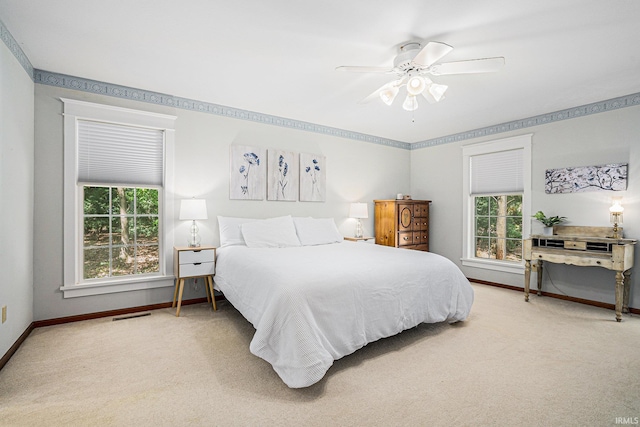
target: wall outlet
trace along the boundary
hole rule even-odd
[[[7,307],[6,305],[2,307],[1,322],[4,323],[6,322],[7,316]]]

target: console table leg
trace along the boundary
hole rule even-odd
[[[542,284],[543,268],[543,262],[542,260],[538,260],[537,265],[537,295],[540,296],[542,295],[541,288]]]
[[[630,280],[631,270],[628,270],[624,272],[624,288],[623,301],[622,312],[625,313],[629,313],[629,302],[630,284]]]
[[[621,323],[622,318],[621,314],[622,310],[624,291],[624,276],[622,272],[616,270],[616,278],[615,297],[615,301],[616,321]]]
[[[525,302],[529,302],[530,277],[531,271],[531,264],[530,260],[525,260],[525,275],[524,288],[524,292]]]

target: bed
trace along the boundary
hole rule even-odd
[[[269,362],[285,384],[292,388],[307,387],[319,381],[335,361],[376,340],[394,335],[421,323],[456,322],[466,320],[475,296],[468,281],[456,265],[444,257],[432,253],[400,249],[367,243],[344,241],[332,219],[295,218],[256,220],[219,217],[221,245],[217,252],[215,286],[236,309],[253,325],[256,330],[250,345],[251,353]]]

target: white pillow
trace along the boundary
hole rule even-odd
[[[240,226],[245,243],[248,247],[257,248],[290,247],[301,246],[300,242],[297,236],[295,227],[291,216],[280,217],[244,223]]]
[[[343,241],[343,237],[337,228],[333,219],[331,218],[321,218],[317,219],[311,218],[299,218],[294,218],[294,222],[297,234],[300,241],[303,246],[329,244],[341,242]]]
[[[225,217],[219,216],[217,217],[219,226],[220,242],[221,247],[236,245],[246,245],[241,232],[240,226],[245,223],[256,221],[256,219],[248,218]]]

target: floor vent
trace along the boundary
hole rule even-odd
[[[141,317],[148,316],[152,313],[149,312],[145,312],[147,313],[140,313],[128,315],[127,316],[115,317],[111,320],[115,321],[129,319]]]

